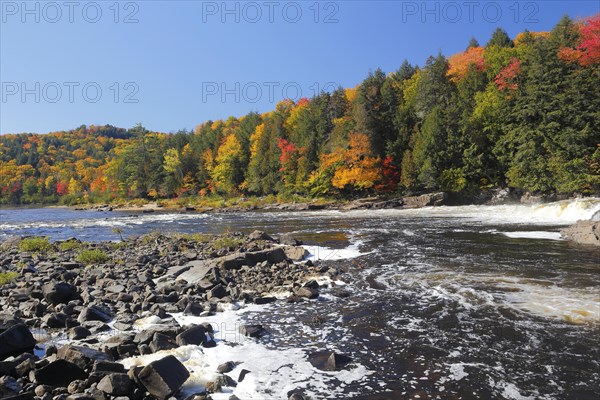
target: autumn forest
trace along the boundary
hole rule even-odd
[[[562,19],[550,32],[522,32],[512,39],[499,27],[485,46],[472,39],[463,52],[447,57],[441,54],[429,57],[423,66],[414,66],[405,61],[396,72],[384,73],[381,69],[370,73],[358,86],[321,94],[311,99],[281,100],[273,111],[262,114],[252,112],[242,117],[203,122],[192,131],[185,130],[170,134],[150,131],[140,124],[128,130],[111,126],[82,126],[73,130],[41,134],[6,134],[0,136],[0,202],[5,204],[110,202],[132,199],[157,199],[217,196],[230,197],[298,194],[313,197],[366,195],[376,193],[412,193],[438,190],[467,194],[494,187],[511,187],[539,193],[600,194],[600,14],[583,20]]]

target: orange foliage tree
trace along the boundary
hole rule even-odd
[[[484,57],[485,49],[482,47],[471,47],[464,52],[456,54],[450,57],[448,61],[449,63],[447,74],[453,82],[457,82],[463,79],[467,74],[471,65],[474,65],[478,71],[485,71],[485,62]]]

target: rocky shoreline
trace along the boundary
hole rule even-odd
[[[159,202],[151,202],[141,205],[129,203],[81,205],[70,207],[75,210],[93,210],[105,212],[112,211],[140,212],[146,213],[174,211],[183,212],[239,212],[260,210],[265,211],[290,211],[337,210],[342,211],[378,209],[410,209],[446,205],[498,205],[521,204],[533,205],[581,197],[580,195],[574,196],[552,194],[548,195],[535,194],[506,188],[502,189],[497,188],[480,192],[469,196],[444,192],[438,192],[401,196],[381,196],[363,197],[351,200],[295,202],[289,203],[262,203],[247,205],[244,197],[231,204],[220,207],[209,207],[194,205],[172,207],[163,205]]]
[[[76,239],[50,243],[41,238],[13,238],[1,244],[0,272],[6,281],[0,288],[0,394],[3,399],[104,400],[185,398],[198,400],[211,398],[209,393],[219,393],[223,388],[236,386],[252,370],[244,369],[233,360],[218,366],[214,379],[204,385],[205,390],[183,397],[178,391],[191,374],[175,356],[168,355],[142,366],[137,365],[125,370],[123,359],[191,345],[209,349],[220,345],[210,324],[180,325],[171,315],[208,316],[245,304],[265,304],[279,301],[300,302],[318,298],[321,287],[317,278],[335,278],[338,270],[304,261],[307,252],[295,238],[285,235],[274,239],[264,232],[256,231],[249,235],[231,234],[216,236],[196,234],[173,234],[168,236],[156,233],[121,242],[83,243]],[[261,324],[239,325],[239,334],[249,338],[259,338],[265,332]],[[347,361],[343,355],[332,353],[326,365],[333,369]],[[157,323],[150,328],[136,329],[138,322],[150,319]],[[296,391],[288,393],[290,399],[299,400],[309,398]],[[50,340],[61,336],[62,342]]]

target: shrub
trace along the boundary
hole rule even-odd
[[[180,238],[191,242],[202,243],[206,243],[210,241],[211,237],[210,235],[198,233],[187,233],[185,234],[180,234],[179,236]]]
[[[217,239],[212,243],[212,247],[216,250],[226,249],[231,250],[241,245],[245,242],[244,239],[240,238],[230,237],[221,237]]]
[[[59,250],[62,251],[67,251],[72,250],[79,249],[83,246],[82,245],[79,241],[75,240],[70,240],[59,244]]]
[[[77,261],[87,265],[94,264],[100,264],[104,263],[109,260],[109,256],[103,251],[99,249],[87,249],[81,251],[77,258]]]
[[[8,271],[10,272],[0,272],[0,286],[4,285],[10,282],[16,278],[19,274],[18,273],[13,271]]]
[[[20,251],[25,252],[46,252],[52,249],[52,246],[47,237],[33,237],[29,238],[26,238],[21,241],[18,246]]]

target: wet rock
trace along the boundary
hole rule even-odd
[[[227,373],[232,371],[235,367],[236,366],[234,362],[230,361],[229,361],[222,364],[221,364],[217,367],[217,371],[220,373]]]
[[[36,343],[36,341],[27,326],[21,323],[12,326],[0,334],[0,361],[10,356],[32,351]]]
[[[70,329],[69,329],[67,334],[70,340],[80,340],[88,337],[92,334],[91,333],[87,328],[81,326],[77,326]]]
[[[221,374],[214,380],[214,385],[221,388],[224,387],[235,387],[237,386],[237,382],[233,379],[227,375]]]
[[[198,325],[187,329],[176,337],[176,342],[178,346],[195,345],[200,345],[207,342],[206,331],[203,325]]]
[[[67,387],[72,382],[76,380],[85,380],[88,376],[86,372],[76,364],[63,359],[59,359],[36,371],[33,373],[36,383],[57,387]]]
[[[132,383],[127,374],[123,373],[115,373],[107,375],[98,383],[97,388],[107,394],[114,396],[124,396],[128,394],[133,387]]]
[[[325,365],[325,370],[334,371],[344,366],[352,361],[353,360],[349,357],[345,355],[332,352],[330,356],[329,356]]]
[[[90,367],[97,361],[113,361],[113,358],[108,354],[88,347],[71,345],[66,345],[57,350],[57,358],[71,362],[83,369]]]
[[[310,299],[314,299],[318,297],[319,296],[319,292],[318,290],[306,287],[301,287],[294,290],[294,293],[296,296]]]
[[[334,371],[338,370],[352,361],[352,359],[345,355],[329,351],[319,351],[308,355],[308,359],[311,364],[315,367],[321,370],[328,371]]]
[[[254,298],[254,303],[260,305],[272,303],[276,301],[277,299],[274,297],[256,297],[258,298]]]
[[[257,338],[261,336],[265,331],[261,324],[245,324],[240,326],[239,331],[242,335],[250,337]]]
[[[300,393],[292,393],[288,398],[288,400],[309,400],[309,397],[306,396]]]
[[[246,375],[251,372],[251,371],[244,369],[242,369],[238,377],[238,382],[242,382],[245,378]]]
[[[52,282],[47,284],[42,287],[42,292],[47,302],[53,305],[63,303],[67,303],[77,297],[77,291],[76,287],[67,283],[61,282]]]
[[[20,392],[22,388],[15,378],[11,376],[3,376],[0,380],[0,396],[3,398],[10,396],[16,395]]]
[[[600,221],[600,210],[598,211],[596,211],[593,216],[592,216],[590,220],[593,221]]]
[[[178,391],[183,384],[189,377],[189,373],[185,367],[174,356],[170,355],[169,356],[153,362],[148,365],[141,370],[138,375],[138,380],[147,390],[151,395],[161,400],[166,399],[173,394]]]

